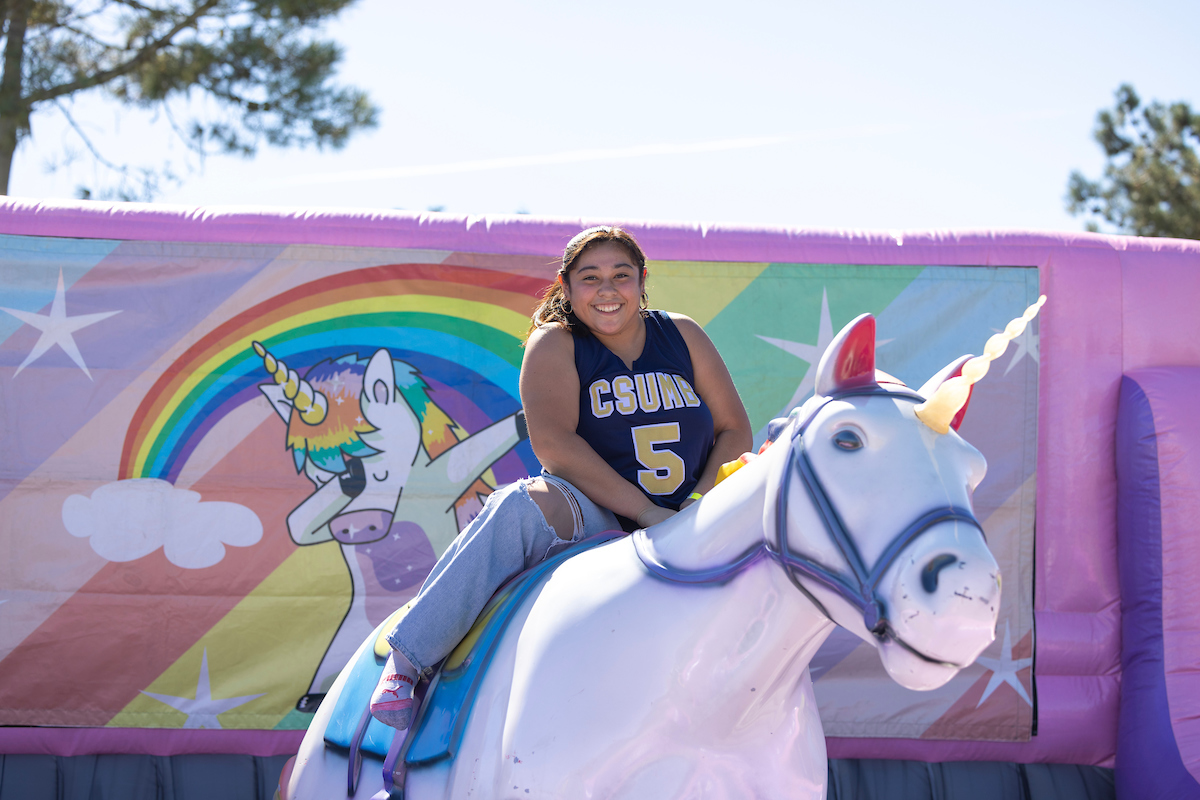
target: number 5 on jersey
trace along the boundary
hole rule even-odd
[[[680,430],[678,422],[631,427],[636,459],[647,469],[638,470],[638,484],[650,495],[672,495],[684,481],[686,468],[684,460],[672,450],[665,448],[657,449],[657,446],[680,442]]]

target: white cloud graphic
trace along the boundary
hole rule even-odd
[[[89,538],[93,551],[109,561],[124,562],[140,558],[162,547],[169,561],[182,568],[197,569],[219,564],[225,554],[225,545],[248,546],[260,541],[263,530],[261,522],[252,510],[236,503],[216,501],[201,502],[199,493],[178,488],[161,479],[135,479],[114,482],[98,488],[90,497],[72,495],[63,502],[62,515],[65,526],[74,537]]]

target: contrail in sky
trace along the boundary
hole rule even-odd
[[[443,175],[519,167],[553,165],[648,156],[688,154],[759,147],[793,141],[795,136],[765,136],[694,143],[670,143],[641,145],[622,148],[588,149],[549,154],[510,157],[425,165],[417,165],[333,173],[301,175],[287,181],[286,185],[308,185]]]
[[[433,176],[512,168],[579,163],[591,161],[612,160],[649,156],[678,155],[753,148],[786,143],[812,142],[897,134],[912,131],[913,125],[900,123],[885,123],[847,126],[809,131],[801,134],[749,137],[690,143],[666,143],[639,145],[621,148],[596,148],[548,154],[509,157],[435,164],[377,168],[373,169],[300,175],[284,181],[282,185],[313,185]]]

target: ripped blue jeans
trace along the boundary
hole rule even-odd
[[[428,679],[434,668],[462,640],[493,593],[509,579],[583,538],[621,527],[612,512],[597,505],[566,481],[543,473],[539,478],[522,479],[491,494],[477,517],[460,533],[436,563],[413,602],[413,606],[389,634],[386,639]],[[570,539],[561,539],[549,525],[528,490],[529,483],[541,479],[560,488],[571,506],[575,525]]]

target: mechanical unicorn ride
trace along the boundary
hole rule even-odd
[[[485,608],[475,631],[448,659],[431,685],[408,737],[373,722],[364,709],[388,651],[378,632],[364,643],[318,710],[296,758],[285,767],[280,783],[281,800],[332,800],[336,798],[685,798],[824,797],[827,772],[825,743],[807,664],[836,624],[875,646],[887,672],[902,686],[923,691],[941,686],[992,642],[1000,601],[1000,573],[971,509],[971,494],[987,470],[983,456],[957,434],[973,384],[1036,312],[1041,301],[989,341],[984,357],[958,359],[915,392],[875,369],[875,318],[864,314],[842,330],[820,361],[815,396],[772,427],[771,445],[692,506],[667,521],[628,536],[602,535],[534,569],[499,592],[512,600]],[[474,705],[459,708],[454,702],[469,683]],[[362,754],[373,750],[385,760],[363,762]]]

